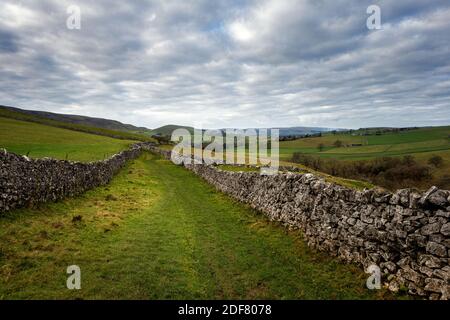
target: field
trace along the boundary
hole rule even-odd
[[[118,139],[76,131],[49,126],[31,122],[27,122],[6,118],[0,117],[0,148],[5,148],[9,151],[19,154],[28,155],[33,158],[49,157],[80,161],[88,161],[101,160],[127,148],[131,144],[137,142],[135,141]]]
[[[299,232],[288,231],[281,226],[268,220],[251,209],[218,192],[192,173],[147,153],[128,165],[109,186],[92,190],[81,196],[58,203],[45,205],[38,209],[21,210],[0,217],[0,298],[7,299],[65,298],[78,299],[193,299],[238,298],[251,299],[266,298],[287,299],[291,298],[310,299],[386,299],[403,297],[392,295],[383,290],[371,291],[365,288],[366,275],[358,267],[344,264],[307,248]],[[66,267],[73,264],[80,265],[82,277],[82,290],[66,290]],[[73,220],[74,216],[81,216],[81,220]]]
[[[148,135],[129,131],[125,131],[108,129],[103,128],[95,127],[88,125],[59,121],[39,116],[32,114],[25,113],[17,110],[13,110],[0,106],[0,117],[29,122],[36,123],[44,125],[76,131],[88,133],[120,139],[128,140],[149,141],[156,141]]]
[[[388,157],[401,158],[407,155],[413,156],[415,161],[420,165],[427,166],[432,176],[431,180],[411,182],[405,186],[423,189],[427,189],[433,184],[438,184],[445,188],[448,188],[448,181],[440,179],[450,174],[450,126],[445,127],[440,127],[422,128],[394,133],[384,133],[380,135],[373,135],[365,136],[346,134],[326,134],[321,137],[307,138],[280,142],[280,158],[285,161],[289,162],[295,152],[298,152],[309,155],[317,156],[323,159],[338,160],[346,163],[350,163],[361,160],[370,160],[383,157]],[[428,165],[428,160],[434,156],[440,156],[444,162],[439,166]],[[334,145],[337,140],[341,141],[344,146],[338,147]],[[321,150],[318,148],[321,144]]]
[[[288,161],[294,152],[299,152],[317,155],[321,157],[348,160],[359,160],[370,159],[382,156],[401,156],[407,154],[413,155],[423,153],[450,152],[450,127],[437,127],[433,128],[423,128],[395,133],[388,133],[380,135],[360,136],[353,136],[349,134],[326,134],[321,137],[307,138],[280,142],[280,157]],[[333,145],[336,140],[342,141],[344,145],[359,144],[363,146],[352,146],[336,147]],[[318,148],[319,144],[323,144],[324,149],[321,152]]]

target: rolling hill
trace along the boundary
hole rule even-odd
[[[15,108],[10,107],[0,106],[0,117],[24,121],[42,124],[44,125],[61,128],[77,131],[89,133],[106,136],[118,139],[148,141],[154,141],[149,135],[138,133],[139,129],[135,132],[127,130],[116,130],[100,127],[96,125],[92,125],[70,122],[64,121],[71,117],[67,118],[66,115],[62,115],[51,113],[43,113]],[[97,119],[81,116],[79,117],[90,119],[90,123],[97,121],[107,123],[114,120]],[[45,116],[49,115],[51,118]],[[134,128],[138,129],[140,128],[136,127]]]
[[[0,148],[4,148],[11,152],[28,156],[32,158],[52,157],[60,160],[90,161],[101,160],[127,148],[136,141],[120,139],[116,139],[104,136],[49,126],[37,123],[27,122],[8,118],[0,117]]]
[[[154,135],[171,136],[172,132],[177,129],[187,129],[191,134],[195,131],[193,127],[176,125],[171,124],[169,125],[165,125],[163,126],[150,131],[150,135]]]
[[[134,132],[141,131],[148,131],[149,129],[142,127],[137,127],[130,124],[125,124],[115,120],[91,117],[79,115],[66,114],[62,114],[42,111],[28,110],[13,107],[5,106],[0,106],[1,109],[6,109],[13,112],[26,114],[61,122],[70,123],[79,125],[90,126],[100,128],[121,131],[130,131]]]

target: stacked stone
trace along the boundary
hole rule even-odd
[[[431,299],[450,299],[450,192],[433,187],[426,192],[420,193],[405,188],[392,193],[378,189],[359,191],[330,183],[310,173],[282,173],[270,176],[263,176],[256,172],[238,172],[224,171],[212,166],[188,164],[184,166],[199,175],[218,189],[264,213],[272,220],[278,221],[291,228],[302,229],[309,246],[328,253],[346,261],[357,263],[366,268],[374,263],[382,270],[385,286],[394,291],[404,288],[411,294],[427,297]],[[161,153],[166,159],[170,159],[170,151]]]
[[[56,160],[48,158],[40,159],[30,159],[26,157],[7,152],[6,150],[0,151],[0,212],[5,212],[14,209],[46,202],[59,200],[69,196],[73,196],[95,187],[107,184],[112,178],[124,165],[129,159],[134,159],[140,155],[144,147],[148,147],[148,143],[134,144],[129,150],[123,151],[106,160],[88,163]]]

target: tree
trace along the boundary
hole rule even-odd
[[[338,148],[343,146],[343,142],[339,140],[337,140],[332,144],[336,147],[338,147]]]
[[[324,145],[323,143],[320,143],[317,147],[319,151],[319,152],[323,151],[325,146]]]
[[[428,161],[428,164],[432,165],[436,167],[438,167],[442,166],[443,162],[443,158],[441,156],[437,155],[433,155]]]

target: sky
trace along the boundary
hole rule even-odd
[[[240,0],[90,1],[39,0],[33,1],[0,0],[0,104],[29,109],[100,117],[152,128],[168,124],[192,125],[205,128],[314,126],[340,128],[353,128],[377,126],[450,125],[450,1],[446,0],[357,0],[268,0],[250,1]],[[381,22],[380,29],[369,29],[367,7],[377,5],[380,9]],[[80,9],[80,29],[67,27],[67,22],[76,21],[69,8],[74,5]]]

